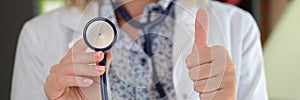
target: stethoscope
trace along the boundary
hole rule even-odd
[[[104,52],[110,49],[115,43],[117,39],[117,33],[116,29],[114,25],[110,20],[100,17],[96,18],[95,18],[89,21],[86,25],[83,32],[83,38],[88,47],[93,50],[98,51],[102,51]],[[107,85],[107,73],[105,72],[100,78],[101,92],[102,100],[108,100]],[[98,64],[101,66],[106,66],[106,56],[105,54],[103,60]]]
[[[91,20],[87,23],[84,29],[83,33],[83,37],[88,47],[96,51],[102,51],[104,52],[108,50],[113,46],[117,39],[117,32],[114,24],[106,18],[99,17]],[[173,12],[174,8],[174,2],[176,2],[176,0],[172,0],[165,10],[160,6],[158,6],[151,10],[160,10],[160,14],[165,15],[152,21],[150,21],[150,15],[151,11],[149,11],[148,19],[147,23],[142,23],[132,20],[132,19],[123,7],[115,0],[111,0],[111,2],[114,8],[121,15],[123,19],[129,23],[131,25],[139,29],[142,29],[143,32],[149,34],[145,34],[144,39],[145,37],[145,44],[144,49],[147,54],[151,59],[153,66],[155,66],[154,60],[153,60],[151,56],[153,55],[152,48],[152,34],[148,32],[154,28],[156,26],[162,23],[171,12]],[[105,72],[100,78],[102,100],[108,100],[107,85],[107,75]],[[159,82],[157,74],[155,67],[153,67],[153,81],[156,82],[155,86],[160,96],[160,98],[164,98],[166,95],[161,83]],[[104,56],[104,60],[99,63],[99,65],[105,66],[106,60],[106,56]]]

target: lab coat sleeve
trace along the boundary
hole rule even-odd
[[[37,33],[32,32],[30,28],[32,28],[29,22],[27,22],[23,27],[23,28],[19,37],[19,39],[16,53],[15,60],[13,76],[11,92],[11,100],[47,100],[47,99],[44,92],[43,85],[45,81],[43,74],[41,59],[43,53],[41,52],[43,46],[39,46],[40,42],[41,42],[38,37]]]
[[[239,100],[268,100],[268,97],[266,87],[265,75],[264,68],[264,64],[262,50],[260,38],[260,32],[255,21],[251,15],[247,13],[247,15],[243,17],[248,18],[248,22],[249,22],[243,30],[243,32],[241,36],[242,42],[241,50],[242,48],[241,57],[241,65],[240,74],[238,79],[239,83],[238,85],[237,95]]]

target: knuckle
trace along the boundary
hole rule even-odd
[[[210,51],[217,47],[218,46],[215,46],[206,48],[207,49]]]
[[[68,56],[71,54],[67,54],[66,56],[61,59],[59,63],[66,63],[71,62],[69,60],[73,57]]]
[[[186,65],[189,66],[189,57],[191,56],[188,56],[185,60]]]
[[[220,52],[224,53],[226,57],[229,57],[229,53],[227,49],[221,46],[215,46],[211,48],[216,52]]]
[[[237,83],[237,79],[235,75],[234,74],[231,74],[227,75],[226,81],[225,79],[224,82],[226,82],[222,84],[227,85],[225,86],[231,88],[235,88],[235,87]]]
[[[212,49],[218,50],[222,50],[224,47],[217,45],[215,46],[213,46]]]
[[[198,79],[200,75],[199,76],[200,73],[199,72],[200,70],[198,66],[196,67],[195,67],[189,70],[189,72],[188,72],[190,77],[192,81],[194,81],[198,80]]]
[[[225,48],[222,46],[215,46],[215,48],[221,51],[227,51],[226,48]]]
[[[189,74],[190,79],[194,81],[195,79],[193,77],[193,73],[190,69]]]
[[[198,92],[199,94],[201,92],[199,88],[195,85],[194,86],[194,91]]]
[[[55,72],[57,67],[58,67],[58,64],[53,66],[50,68],[50,73],[54,73]]]
[[[185,60],[185,62],[188,68],[192,68],[191,67],[200,63],[199,59],[196,59],[198,58],[194,55],[190,54]]]
[[[194,87],[194,91],[199,92],[197,93],[202,92],[203,88],[201,88],[201,86],[200,82],[196,81],[198,82],[195,82]]]
[[[228,72],[235,72],[235,64],[231,61],[227,61],[226,64],[227,67],[226,68]]]
[[[51,74],[49,74],[46,78],[46,83],[51,81]]]

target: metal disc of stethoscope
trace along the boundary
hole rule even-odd
[[[110,20],[100,17],[96,18],[95,18],[89,21],[86,25],[83,32],[83,36],[84,40],[88,46],[90,48],[96,51],[105,51],[109,49],[113,46],[117,39],[117,33],[116,29],[114,25]]]

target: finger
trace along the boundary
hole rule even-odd
[[[88,47],[84,41],[85,40],[81,39],[79,40],[74,44],[72,48],[73,52],[74,53],[81,52],[85,52]]]
[[[211,92],[216,91],[222,88],[221,85],[222,81],[222,77],[217,76],[215,77],[210,77],[210,78],[198,81],[197,80],[194,84],[194,87],[195,91],[201,94]]]
[[[199,9],[196,16],[195,25],[195,47],[196,45],[197,49],[200,49],[208,47],[208,31],[209,27],[208,29],[209,20],[207,11],[204,9]]]
[[[205,98],[212,98],[216,100],[236,100],[236,86],[235,75],[229,74],[231,75],[227,75],[223,77],[225,78],[221,78],[217,81],[219,82],[222,81],[221,85],[220,85],[219,89],[217,89],[211,92],[207,92],[201,93],[201,97],[203,97],[200,99]],[[218,86],[214,83],[212,83],[213,81],[211,82],[207,82],[207,85],[215,84],[215,86]],[[207,89],[206,87],[205,89]]]
[[[212,50],[213,49],[209,47],[209,48],[202,49],[199,51],[193,50],[192,54],[191,54],[186,58],[186,62],[188,69],[190,69],[196,66],[198,66],[204,64],[211,63],[213,59]]]
[[[189,73],[190,79],[194,81],[201,80],[216,76],[218,74],[217,72],[212,70],[212,64],[206,64],[202,65],[199,65],[201,66],[194,67],[189,70]]]
[[[188,56],[186,62],[188,66],[189,67],[193,66],[198,65],[204,61],[200,61],[199,52],[200,51],[203,49],[208,47],[208,16],[207,12],[203,9],[199,9],[196,16],[195,23],[195,40],[191,54]],[[205,55],[209,54],[209,57],[211,53],[208,53]]]
[[[75,86],[82,87],[86,87],[90,86],[93,82],[93,80],[91,80],[91,79],[78,76],[59,75],[55,74],[51,74],[47,77],[46,82],[44,86],[45,91],[48,91],[45,93],[54,92],[58,92],[54,94],[56,94],[59,95],[63,93],[67,87]],[[51,95],[53,95],[52,93]]]
[[[86,45],[83,39],[81,39],[77,41],[69,51],[67,55],[59,62],[62,63],[67,63],[72,62],[74,57],[72,56],[85,53],[88,46]]]
[[[204,98],[211,97],[213,98],[209,100],[236,100],[236,96],[235,91],[237,90],[233,89],[231,90],[225,89],[220,89],[220,90],[210,93],[203,94],[202,97]],[[204,100],[206,100],[205,98]]]
[[[73,56],[72,62],[76,63],[91,64],[98,63],[102,61],[104,57],[104,53],[101,51],[97,52],[93,52],[85,53],[81,53],[74,55]]]
[[[76,86],[79,87],[87,87],[91,85],[92,83],[93,85],[93,80],[91,79],[79,76],[73,76],[63,75],[59,77],[58,77],[56,82],[57,88],[61,88],[62,89],[68,87]]]
[[[210,78],[208,79],[195,82],[194,86],[195,90],[196,91],[200,93],[200,95],[201,99],[206,98],[216,98],[221,99],[223,97],[224,100],[234,100],[231,98],[235,98],[236,84],[236,79],[234,74],[228,74],[226,75],[219,75],[216,77]],[[227,93],[222,93],[222,92],[226,92]],[[229,99],[224,99],[227,98]]]
[[[218,91],[214,91],[210,92],[204,93],[199,94],[201,100],[214,100],[214,98],[216,95]],[[226,100],[224,99],[219,99],[222,100]],[[216,100],[218,100],[217,98]]]
[[[68,64],[62,65],[64,66],[57,69],[53,69],[58,71],[56,72],[61,75],[70,75],[85,76],[98,76],[102,75],[105,71],[105,70],[104,66],[89,65],[83,64],[74,63],[70,63]]]
[[[99,84],[100,84],[100,76],[96,76],[98,77],[88,77],[92,79],[93,79],[94,83]]]

